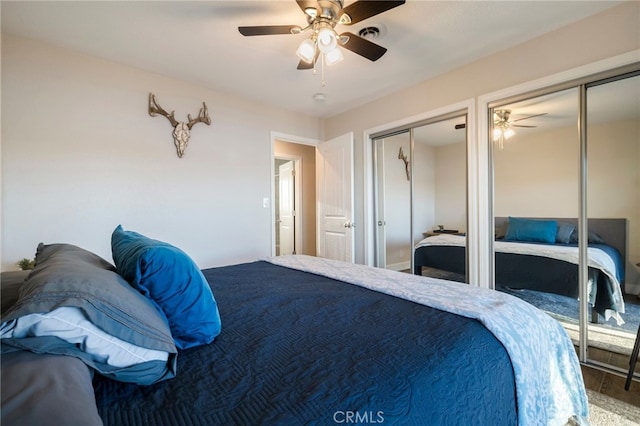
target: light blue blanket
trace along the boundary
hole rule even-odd
[[[269,258],[265,260],[274,264],[320,275],[346,282],[480,321],[505,347],[511,359],[515,376],[519,425],[565,425],[571,419],[580,424],[588,424],[588,403],[580,366],[571,340],[561,325],[546,314],[522,300],[501,292],[480,288],[464,284],[314,257],[298,255]]]

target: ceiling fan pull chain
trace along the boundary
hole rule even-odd
[[[325,61],[324,60],[324,54],[320,54],[321,60],[321,87],[325,87],[324,70]]]

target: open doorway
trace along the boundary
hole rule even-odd
[[[274,139],[274,195],[273,199],[275,255],[296,254],[316,255],[316,147],[308,145]]]
[[[300,237],[299,222],[299,218],[298,214],[300,209],[297,205],[296,201],[300,198],[300,186],[296,181],[300,179],[296,172],[300,167],[301,158],[297,157],[292,159],[275,157],[275,180],[274,184],[275,190],[275,196],[274,203],[276,223],[275,226],[276,252],[276,256],[291,254],[297,254],[296,249],[300,247],[300,241],[297,245],[296,237]]]

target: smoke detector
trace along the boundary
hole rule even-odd
[[[326,99],[326,95],[323,93],[314,93],[312,97],[315,102],[318,103],[324,103]]]

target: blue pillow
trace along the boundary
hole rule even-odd
[[[557,222],[549,220],[538,220],[518,218],[509,217],[507,231],[504,239],[508,241],[540,242],[552,244],[555,243],[557,230]]]
[[[124,230],[119,224],[112,234],[111,244],[113,257],[117,270],[132,286],[151,299],[167,318],[175,344],[180,350],[209,343],[221,332],[221,322],[217,305],[210,287],[200,270],[190,257],[181,250],[167,243],[155,240],[135,232]]]

